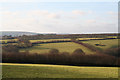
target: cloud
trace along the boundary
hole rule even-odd
[[[41,11],[43,10],[33,10],[31,11],[27,11],[27,13],[29,13],[31,15],[46,15],[51,14],[46,10]]]
[[[85,22],[90,23],[96,23],[96,20],[94,20],[90,19],[92,20],[88,20]]]
[[[84,15],[87,14],[83,11],[77,10],[73,10],[72,13],[78,15]]]
[[[119,13],[117,12],[112,11],[108,11],[107,14],[108,15],[110,20],[113,21],[111,20],[116,21],[118,20],[118,17]]]
[[[112,15],[117,15],[119,13],[111,11],[110,11],[108,12],[107,13],[107,14]]]
[[[61,16],[57,14],[53,13],[52,13],[48,15],[48,18],[54,18],[59,19]]]
[[[103,19],[97,18],[99,19],[92,19],[94,18],[88,19],[88,17],[86,16],[80,16],[83,15],[87,13],[83,12],[85,13],[83,14],[81,10],[80,12],[78,11],[74,11],[76,10],[69,12],[65,11],[60,13],[61,12],[52,12],[45,10],[32,10],[30,11],[2,11],[2,30],[13,30],[11,31],[16,30],[26,31],[41,32],[51,32],[68,33],[73,33],[90,32],[101,32],[99,31],[103,32],[116,31],[117,28],[114,28],[114,22],[109,22],[106,20],[108,22],[106,23],[101,23]],[[107,17],[105,17],[106,18],[107,20]],[[103,22],[105,22],[104,20]],[[76,13],[73,13],[74,12]]]
[[[15,30],[19,30],[23,31],[25,30],[30,31],[45,32],[51,32],[49,31],[54,32],[56,31],[52,31],[51,27],[52,25],[54,29],[57,20],[55,20],[60,18],[60,15],[56,13],[52,13],[47,11],[35,10],[32,11],[13,11],[15,12],[11,11],[2,11],[0,14],[2,17],[2,30],[13,30],[11,31]]]
[[[46,11],[48,10],[41,11],[43,10],[35,10],[31,11],[23,12],[27,15],[26,16],[32,17],[30,16],[38,18],[51,19],[59,19],[60,18],[62,14],[54,13]]]

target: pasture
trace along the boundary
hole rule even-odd
[[[9,41],[18,41],[18,39],[6,39],[4,40],[0,40],[0,42],[4,42],[3,41],[6,43]]]
[[[45,42],[56,41],[65,41],[63,40],[68,41],[70,41],[72,39],[42,39],[38,40],[30,40],[31,43],[41,41],[41,42]]]
[[[38,44],[34,46],[29,48],[25,48],[20,50],[21,52],[28,51],[31,53],[47,53],[50,49],[54,49],[54,48],[59,50],[61,52],[67,52],[71,53],[75,50],[79,48],[80,48],[87,54],[93,54],[96,52],[93,52],[87,48],[81,45],[71,42],[63,42],[61,43],[50,43],[42,44]]]
[[[2,64],[3,68],[3,78],[118,78],[118,68],[116,67],[84,67],[72,66],[56,65],[52,65],[36,64],[16,64],[8,63],[4,63]]]
[[[118,40],[120,40],[120,39],[111,39],[107,40],[92,40],[86,41],[82,41],[83,43],[87,43],[94,46],[103,50],[110,48],[114,48],[118,47]],[[105,46],[97,46],[94,44],[100,44]]]

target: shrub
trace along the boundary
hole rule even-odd
[[[110,55],[118,57],[120,57],[119,50],[120,52],[120,47],[118,48],[111,48],[104,51],[104,53]]]
[[[79,48],[77,49],[71,54],[76,55],[85,55],[85,54],[82,49]]]
[[[7,53],[11,52],[15,52],[18,53],[19,51],[18,47],[14,45],[7,45],[2,47],[2,52],[9,52]]]
[[[51,49],[49,52],[49,53],[54,54],[60,53],[59,52],[59,50],[57,49]]]

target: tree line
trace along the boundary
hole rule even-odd
[[[112,53],[110,49],[110,51],[108,50],[106,54],[101,53],[86,55],[86,53],[84,53],[82,49],[77,49],[70,54],[71,53],[65,52],[58,52],[60,51],[56,49],[52,49],[47,53],[41,54],[33,53],[29,53],[29,51],[23,52],[19,52],[19,49],[15,47],[4,48],[3,46],[3,50],[2,59],[3,63],[25,63],[40,64],[47,64],[68,65],[83,66],[120,66],[119,60],[120,62],[120,56],[117,55],[107,54],[111,52]],[[114,53],[118,54],[117,51],[120,50],[120,47],[119,49],[115,49],[114,52]]]

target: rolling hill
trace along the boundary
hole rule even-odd
[[[35,35],[40,33],[27,32],[19,31],[0,31],[0,36],[5,36],[5,35],[9,36],[9,35],[13,36],[17,36],[28,35]]]

